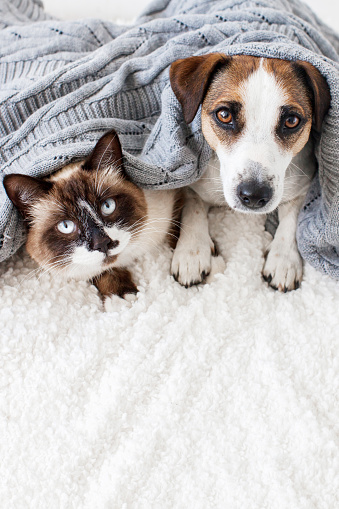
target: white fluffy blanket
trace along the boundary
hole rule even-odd
[[[302,288],[288,294],[275,293],[263,283],[260,276],[265,240],[263,218],[254,218],[215,208],[210,215],[211,229],[227,262],[227,270],[211,284],[185,290],[169,276],[171,251],[165,248],[137,264],[140,293],[132,305],[114,299],[109,312],[105,312],[95,289],[86,283],[64,283],[47,274],[41,277],[34,271],[35,266],[23,252],[0,265],[0,410],[0,500],[1,509],[159,509],[336,509],[339,505],[339,318],[338,314],[339,284],[306,265]]]

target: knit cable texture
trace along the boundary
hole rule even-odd
[[[339,38],[332,30],[321,22],[306,5],[296,0],[267,0],[255,1],[233,0],[155,0],[132,26],[122,26],[101,20],[59,21],[45,14],[40,0],[0,0],[0,165],[1,179],[7,173],[20,173],[36,176],[48,175],[71,161],[87,157],[101,134],[112,127],[118,132],[123,146],[126,170],[137,184],[150,188],[171,188],[184,186],[196,180],[202,175],[212,151],[201,134],[200,110],[190,125],[185,124],[180,106],[169,85],[169,66],[174,60],[197,54],[219,52],[231,55],[241,54],[307,61],[316,66],[328,81],[332,98],[330,110],[323,124],[322,134],[315,150],[319,164],[319,178],[315,179],[299,219],[298,243],[302,256],[318,269],[339,279],[339,76],[338,62]],[[15,252],[26,239],[22,221],[0,185],[0,260],[4,260]]]

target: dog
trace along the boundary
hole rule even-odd
[[[216,53],[199,56],[195,56],[175,61],[170,67],[170,81],[173,91],[181,105],[185,122],[192,122],[200,106],[202,132],[213,153],[203,177],[185,190],[186,200],[182,214],[182,228],[172,262],[171,271],[176,280],[186,287],[202,282],[211,271],[217,252],[215,244],[209,235],[207,213],[211,206],[227,205],[233,210],[249,214],[267,214],[278,208],[279,225],[264,258],[263,277],[271,287],[282,292],[297,289],[302,281],[303,266],[296,242],[297,217],[317,166],[314,154],[314,138],[318,136],[331,99],[327,82],[318,70],[308,62],[255,57],[246,55],[228,56]]]

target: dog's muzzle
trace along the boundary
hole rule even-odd
[[[261,183],[254,179],[240,183],[237,187],[237,195],[241,202],[246,208],[251,209],[259,209],[265,207],[271,199],[273,195],[273,191],[271,187],[265,183]]]

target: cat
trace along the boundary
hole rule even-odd
[[[70,164],[46,178],[37,178],[19,174],[5,175],[4,184],[8,197],[19,210],[27,225],[27,236],[26,249],[29,254],[42,268],[60,273],[65,277],[90,281],[96,286],[103,298],[113,295],[125,298],[138,292],[131,273],[135,259],[161,245],[167,240],[174,248],[178,232],[182,203],[181,190],[143,190],[130,181],[124,169],[120,142],[116,132],[111,130],[100,138],[90,156],[85,161]]]

